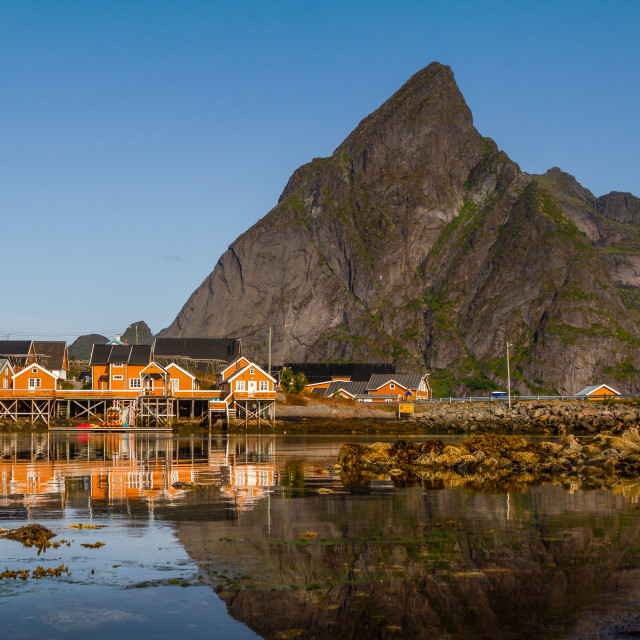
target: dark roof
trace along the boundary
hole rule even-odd
[[[403,387],[407,389],[418,389],[421,381],[425,374],[373,374],[365,387],[368,390],[375,390],[386,384],[388,382],[395,382]]]
[[[289,368],[295,373],[304,372],[309,383],[321,382],[328,380],[335,376],[339,376],[350,377],[351,381],[361,381],[365,382],[369,380],[373,374],[395,374],[396,368],[395,364],[381,363],[286,363],[285,366]]]
[[[4,341],[0,341],[0,356],[7,357],[22,357],[26,358],[32,345],[32,340],[6,340]]]
[[[338,390],[342,389],[354,396],[365,393],[367,385],[367,381],[332,381],[328,388],[325,390],[324,397],[332,397]]]
[[[66,342],[62,341],[33,341],[36,362],[49,370],[62,370],[64,367],[65,354],[67,349]]]
[[[120,364],[147,365],[151,360],[151,345],[108,345],[94,344],[91,356],[90,365]]]
[[[229,362],[235,359],[241,352],[241,344],[239,339],[233,338],[156,338],[154,345],[154,358],[184,358],[203,361],[212,360]]]

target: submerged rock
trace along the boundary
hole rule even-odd
[[[47,540],[57,535],[45,526],[38,524],[31,524],[12,529],[0,529],[0,538],[10,539],[16,541],[24,543],[33,540],[45,539]]]

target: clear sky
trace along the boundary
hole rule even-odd
[[[539,173],[558,165],[597,195],[616,190],[640,194],[640,43],[640,1],[376,1],[134,1],[0,0],[0,213],[1,219],[0,338],[36,337],[71,340],[80,333],[116,334],[133,321],[145,320],[155,332],[168,325],[232,241],[274,206],[292,171],[314,157],[329,155],[357,124],[421,68],[435,60],[451,66],[480,133],[493,138],[525,171]]]

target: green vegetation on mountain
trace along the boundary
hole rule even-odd
[[[626,391],[640,391],[640,382],[629,374],[629,366],[640,369],[640,205],[633,195],[614,192],[598,198],[557,167],[540,176],[528,176],[491,139],[480,136],[449,68],[434,62],[411,78],[396,94],[363,120],[329,158],[317,158],[295,170],[274,209],[233,243],[166,331],[165,336],[240,336],[244,349],[264,359],[269,327],[273,329],[274,361],[394,361],[402,370],[429,369],[436,394],[488,391],[506,384],[505,350],[507,341],[513,345],[512,378],[519,391],[574,393],[588,384],[604,380]]]

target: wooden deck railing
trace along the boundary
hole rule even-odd
[[[235,400],[254,399],[258,399],[275,400],[276,396],[276,391],[233,391],[233,397]]]
[[[14,398],[27,399],[32,398],[58,400],[118,399],[135,399],[141,396],[146,397],[163,396],[162,390],[64,390],[58,390],[0,389],[0,398]],[[214,390],[183,390],[185,391],[168,392],[168,395],[176,399],[183,399],[206,400],[217,397],[223,397],[222,391]]]

